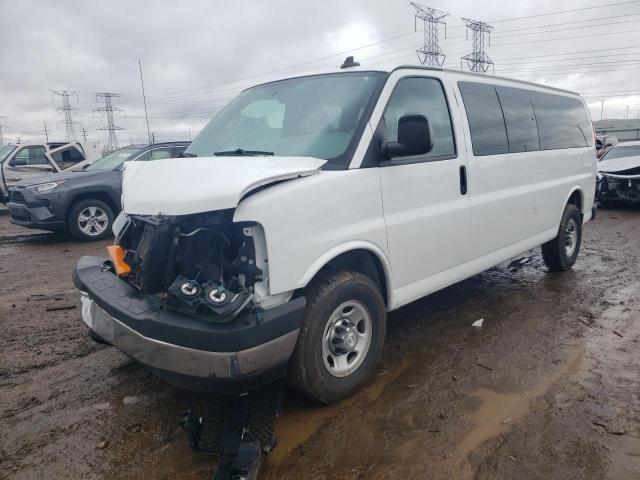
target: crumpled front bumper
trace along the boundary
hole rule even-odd
[[[601,202],[612,201],[619,201],[633,203],[640,203],[640,175],[627,175],[599,172],[596,187],[596,199]]]
[[[141,295],[135,289],[112,273],[101,269],[104,257],[82,257],[78,262],[73,274],[75,286],[81,291],[82,317],[93,336],[112,345],[176,386],[196,390],[223,393],[237,393],[250,390],[285,375],[287,363],[296,343],[306,304],[304,297],[296,298],[285,304],[258,313],[246,311],[231,322],[222,324],[201,320],[163,309],[160,301],[153,296]]]

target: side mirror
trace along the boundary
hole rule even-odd
[[[382,153],[387,159],[391,159],[395,157],[419,155],[429,153],[433,147],[431,129],[428,119],[423,114],[408,114],[401,117],[398,121],[398,142],[384,142],[382,145]]]
[[[612,143],[608,143],[607,142],[606,147],[611,147],[614,145]]]

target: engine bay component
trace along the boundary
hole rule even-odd
[[[221,211],[182,216],[130,216],[127,228],[121,235],[119,248],[124,252],[122,261],[131,268],[126,278],[142,294],[156,295],[163,300],[166,308],[206,320],[223,322],[230,321],[249,305],[254,295],[254,284],[262,280],[262,270],[257,267],[254,240],[250,228],[256,225],[232,223],[233,210]]]

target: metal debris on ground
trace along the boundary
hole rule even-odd
[[[481,319],[477,320],[474,322],[473,322],[471,326],[473,327],[480,328],[483,326],[484,320],[482,317]]]

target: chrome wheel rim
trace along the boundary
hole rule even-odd
[[[77,223],[79,228],[84,234],[92,237],[101,235],[107,229],[109,221],[106,212],[99,207],[95,206],[90,206],[82,210],[78,216]]]
[[[371,316],[365,305],[360,302],[354,300],[345,302],[335,309],[326,323],[322,340],[322,356],[325,367],[332,376],[339,377],[345,377],[355,372],[363,363],[370,348],[372,337],[372,323]]]
[[[578,228],[576,223],[574,219],[569,219],[565,227],[564,237],[564,241],[565,251],[567,257],[571,257],[574,253],[577,245],[578,232]]]

